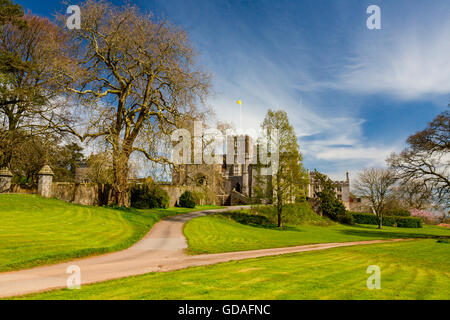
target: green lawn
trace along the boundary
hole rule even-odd
[[[97,284],[83,286],[80,290],[60,290],[21,297],[27,299],[216,299],[446,299],[450,299],[450,244],[429,239],[404,242],[349,247],[246,260],[203,267],[199,267],[164,273],[155,273],[109,281]],[[368,265],[378,265],[381,270],[381,289],[369,290],[365,284],[369,276],[366,272]]]
[[[369,225],[348,226],[336,224],[329,226],[319,226],[309,225],[289,226],[282,230],[267,227],[237,223],[227,215],[217,214],[217,215],[198,218],[190,221],[185,225],[184,232],[188,240],[189,252],[193,254],[213,253],[248,250],[292,246],[306,244],[333,242],[341,242],[380,239],[432,237],[450,237],[450,229],[442,227],[426,225],[422,228],[405,228],[385,227],[381,230],[377,230],[377,226]]]
[[[157,221],[163,217],[196,210],[214,208],[207,206],[198,207],[194,209],[179,208],[138,210],[133,209],[125,210],[69,204],[65,202],[53,199],[45,199],[35,195],[11,195],[1,194],[0,199],[0,272],[8,271],[61,261],[68,259],[120,250],[128,247],[143,237]]]

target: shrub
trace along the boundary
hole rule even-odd
[[[387,226],[395,227],[396,225],[396,217],[392,216],[383,216],[382,219],[382,225]]]
[[[353,225],[354,223],[354,218],[352,214],[350,212],[346,211],[345,214],[341,214],[337,215],[337,221],[340,223],[344,224]]]
[[[234,211],[230,212],[222,213],[223,217],[228,217],[239,223],[248,225],[267,226],[276,226],[276,224],[264,215],[251,214],[251,213],[248,214],[242,211]]]
[[[422,226],[422,221],[420,218],[412,217],[396,217],[396,221],[397,227],[410,228],[421,228]]]
[[[168,193],[155,183],[151,182],[151,183],[138,184],[131,187],[131,206],[137,208],[145,209],[152,208],[166,208],[169,206],[170,200]]]
[[[387,212],[384,212],[384,216],[403,216],[408,217],[406,216],[411,216],[410,211],[406,209],[398,208],[394,208],[396,209],[390,209],[385,211]]]
[[[413,209],[409,212],[411,212],[411,216],[414,217],[421,218],[424,223],[431,224],[438,224],[441,222],[445,223],[445,216],[443,212],[439,212],[437,211],[433,212],[429,211],[416,209]]]
[[[338,215],[345,215],[346,211],[345,207],[340,200],[337,199],[334,195],[325,193],[320,193],[319,195],[321,208],[324,215],[325,215],[334,220],[337,220]]]
[[[377,225],[378,223],[378,219],[376,215],[368,213],[350,212],[352,215],[354,219],[354,222],[358,224],[370,224]]]
[[[422,228],[422,222],[420,218],[399,216],[383,216],[382,221],[383,226],[394,226],[408,228]],[[364,213],[352,212],[352,215],[356,224],[365,224],[378,225],[378,219],[376,215],[368,213]]]
[[[324,226],[334,224],[331,220],[325,217],[320,216],[313,211],[309,202],[305,201],[294,204],[288,204],[283,207],[283,220],[285,224],[297,225],[306,224],[319,225]],[[275,206],[269,205],[257,205],[252,208],[251,211],[252,214],[263,215],[269,219],[272,223],[277,224],[277,210]]]
[[[195,208],[196,202],[196,200],[193,194],[189,191],[185,191],[180,197],[178,201],[178,206],[180,207],[191,208]]]

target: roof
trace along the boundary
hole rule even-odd
[[[9,169],[7,167],[3,167],[5,168],[0,169],[0,176],[8,177],[12,177],[13,176]]]
[[[54,174],[52,170],[49,165],[44,165],[40,171],[39,170],[38,175],[51,175],[53,176]]]

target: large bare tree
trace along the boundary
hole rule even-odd
[[[424,188],[431,190],[434,194],[436,200],[446,207],[450,206],[450,111],[444,111],[436,117],[433,121],[429,123],[427,128],[409,137],[407,141],[408,147],[399,154],[392,154],[387,160],[391,167],[395,170],[397,175],[405,181],[421,181],[425,184]]]
[[[59,98],[60,90],[56,80],[61,70],[72,63],[65,52],[66,40],[59,27],[47,19],[28,14],[23,16],[17,16],[13,19],[1,19],[4,23],[0,25],[0,150],[0,166],[9,165],[12,159],[15,145],[21,142],[20,138],[31,138],[37,135],[63,133],[70,119],[64,110],[65,106]]]
[[[405,206],[410,209],[424,209],[430,206],[432,201],[432,192],[427,185],[423,180],[415,180],[409,179],[408,181],[404,181],[399,184],[395,191],[396,195],[395,195],[403,204]]]
[[[118,7],[106,2],[89,0],[80,5],[82,18],[81,28],[68,31],[72,41],[74,58],[78,60],[77,68],[66,75],[65,87],[77,96],[80,104],[88,107],[90,111],[89,120],[84,132],[72,131],[83,140],[106,139],[112,150],[114,182],[113,186],[115,203],[120,206],[128,206],[128,185],[127,180],[130,156],[137,151],[153,162],[170,164],[170,160],[161,146],[161,141],[167,138],[173,130],[190,118],[194,118],[198,115],[197,108],[209,92],[209,78],[194,62],[194,51],[183,30],[164,20],[157,20],[150,15],[140,12],[137,7],[128,5]]]
[[[355,193],[359,196],[368,200],[374,212],[378,218],[379,224],[379,229],[381,229],[384,210],[387,203],[394,190],[394,187],[397,180],[394,171],[387,169],[375,168],[365,169],[365,170],[359,174],[354,184]]]

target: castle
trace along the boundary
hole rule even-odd
[[[335,188],[337,198],[343,203],[347,210],[350,210],[351,203],[350,192],[350,184],[349,173],[347,170],[346,175],[346,181],[333,181],[336,187]],[[315,198],[317,197],[316,193],[320,191],[320,187],[315,182],[314,172],[310,172],[308,169],[309,182],[307,190],[307,196],[310,198]]]
[[[203,187],[211,191],[216,198],[215,203],[223,205],[230,205],[247,203],[249,199],[256,196],[258,186],[264,189],[271,181],[271,176],[261,176],[260,172],[255,164],[254,153],[254,149],[259,147],[253,144],[251,136],[245,135],[238,135],[227,137],[227,155],[223,155],[223,159],[221,164],[187,164],[177,165],[172,174],[172,184],[176,185],[196,187]],[[336,185],[336,192],[338,199],[342,201],[346,208],[350,210],[350,188],[349,173],[347,172],[345,181],[333,181]],[[315,190],[314,175],[308,170],[309,181],[305,193],[308,198],[315,198],[317,190]]]
[[[177,165],[172,173],[172,184],[177,185],[181,185],[202,187],[203,186],[213,190],[218,200],[216,203],[227,205],[240,204],[247,203],[248,199],[255,196],[255,185],[262,180],[258,179],[259,171],[253,163],[254,156],[253,152],[255,147],[252,142],[252,138],[247,135],[227,136],[227,154],[222,157],[222,163],[218,164],[185,164]]]

